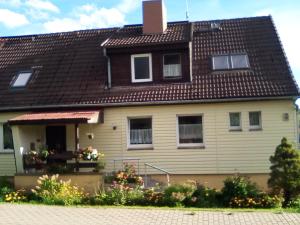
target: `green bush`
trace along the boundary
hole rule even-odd
[[[54,175],[50,177],[49,178],[46,174],[38,179],[38,183],[39,185],[34,189],[32,191],[36,198],[38,200],[45,204],[69,205],[74,205],[82,203],[83,200],[85,196],[81,190],[80,191],[78,187],[70,185],[70,181],[66,182],[60,181],[58,179],[58,175]]]
[[[224,186],[222,189],[222,201],[224,206],[230,206],[230,203],[232,199],[237,198],[241,199],[258,197],[261,192],[257,187],[255,183],[253,183],[247,178],[240,176],[236,176],[234,177],[228,177],[224,182]]]
[[[131,188],[127,186],[117,184],[104,191],[102,191],[94,197],[91,198],[90,201],[92,205],[143,205],[144,198],[144,194],[142,190],[139,187]]]
[[[220,197],[221,193],[215,189],[209,188],[198,184],[196,189],[190,199],[186,202],[186,206],[198,207],[202,208],[217,207],[220,205]]]
[[[1,188],[0,186],[0,202],[4,202],[5,200],[5,196],[10,193],[13,192],[13,189],[10,188],[6,186],[2,186]]]
[[[286,207],[292,200],[300,195],[300,156],[297,150],[294,149],[292,145],[288,142],[286,138],[282,138],[281,144],[277,146],[276,150],[274,155],[270,157],[271,167],[270,166],[271,171],[270,178],[268,181],[269,187],[271,187],[274,193],[279,194],[282,192],[284,196],[284,201],[283,206]]]
[[[183,206],[186,204],[184,203],[190,200],[191,198],[196,189],[196,183],[192,181],[182,184],[175,184],[168,187],[164,190],[163,194],[164,202],[169,206]]]

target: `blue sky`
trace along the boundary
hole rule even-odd
[[[40,0],[0,0],[0,36],[23,35],[23,34],[56,32],[83,29],[106,27],[121,26],[125,24],[131,24],[142,23],[141,4],[141,0]],[[188,0],[190,21],[200,20],[217,19],[266,15],[272,15],[278,30],[293,72],[299,84],[300,82],[300,57],[298,57],[300,50],[300,45],[298,39],[300,35],[300,0],[253,0],[249,1],[233,0]],[[168,21],[172,21],[185,20],[185,16],[186,0],[165,0]]]

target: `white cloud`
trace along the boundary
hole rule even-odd
[[[299,42],[300,30],[299,28],[300,14],[299,10],[286,10],[282,9],[280,10],[276,10],[265,9],[254,14],[258,16],[267,15],[272,15],[274,22],[281,40],[285,51],[291,66],[293,70],[300,71],[300,63],[299,58],[300,46]]]
[[[125,16],[126,18],[126,14],[137,8],[141,2],[141,0],[122,0],[119,4],[114,7],[110,8],[98,7],[93,4],[86,4],[81,6],[76,9],[74,15],[77,16],[62,18],[57,18],[53,20],[45,22],[44,25],[46,32],[57,32],[75,30],[81,29],[98,28],[102,28],[116,26],[120,26],[126,23]]]
[[[28,0],[25,2],[25,6],[26,5],[32,9],[34,9],[40,11],[47,11],[57,13],[60,11],[58,7],[51,2],[46,0]]]
[[[29,24],[29,22],[25,16],[21,14],[17,13],[7,9],[0,9],[0,23],[3,23],[6,27],[11,28],[19,27],[25,25]]]
[[[5,4],[7,6],[12,6],[17,7],[21,5],[21,0],[0,0],[0,4]]]

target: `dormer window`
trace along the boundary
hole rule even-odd
[[[212,64],[213,70],[222,70],[241,69],[245,69],[250,68],[250,66],[248,56],[247,54],[232,54],[230,55],[221,55],[213,56],[212,59]]]
[[[152,80],[152,55],[150,54],[134,54],[136,55],[131,55],[131,73],[132,81],[133,83],[144,82],[151,82]]]
[[[27,84],[32,74],[32,72],[20,72],[17,76],[15,80],[13,81],[12,86],[14,88],[18,88],[25,87]]]
[[[168,54],[163,56],[163,74],[164,78],[179,78],[182,76],[181,67],[181,61],[180,54]]]

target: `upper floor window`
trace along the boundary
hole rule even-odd
[[[231,55],[223,55],[213,56],[212,58],[212,62],[213,70],[221,70],[240,69],[250,68],[249,60],[247,54],[233,54]]]
[[[14,149],[13,137],[11,128],[8,123],[3,123],[5,124],[0,124],[0,151],[10,151]]]
[[[17,76],[15,80],[13,81],[12,86],[13,87],[25,87],[27,84],[32,74],[32,72],[20,72]]]
[[[164,78],[177,78],[182,76],[181,67],[181,61],[180,54],[166,54],[168,55],[164,55],[163,60],[163,74]]]
[[[139,82],[151,82],[152,80],[152,55],[150,54],[134,54],[136,55],[131,55],[131,70],[132,82],[136,83]]]
[[[229,112],[230,126],[230,130],[241,130],[241,113],[239,112],[231,112],[230,114]]]
[[[250,130],[258,130],[262,129],[262,124],[261,113],[260,111],[256,111],[254,112],[249,112],[249,124]]]

